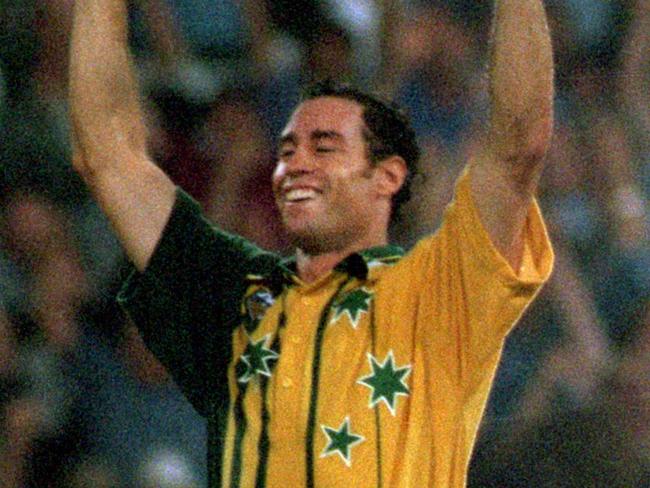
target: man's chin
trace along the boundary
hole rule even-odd
[[[290,241],[293,247],[312,255],[321,254],[328,251],[328,249],[331,245],[330,240],[320,232],[308,225],[300,226],[295,226],[285,225],[285,230]]]
[[[285,228],[289,240],[294,248],[302,250],[310,254],[319,254],[323,245],[323,240],[316,233],[303,229],[296,230],[298,229]]]
[[[301,250],[307,254],[314,256],[338,251],[344,248],[347,241],[344,236],[333,233],[329,233],[309,227],[298,229],[293,229],[286,227],[285,229],[288,237],[293,247]]]

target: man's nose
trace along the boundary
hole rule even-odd
[[[296,148],[291,156],[285,159],[286,166],[288,174],[299,174],[308,173],[314,170],[315,164],[314,159],[306,148],[299,147]]]

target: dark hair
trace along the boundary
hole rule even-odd
[[[394,103],[383,99],[376,95],[364,92],[350,85],[336,82],[328,79],[309,86],[303,91],[301,102],[321,97],[337,97],[357,102],[363,109],[363,118],[365,125],[363,133],[368,145],[370,163],[376,164],[390,156],[396,155],[401,157],[405,162],[408,170],[404,183],[398,192],[393,196],[391,221],[394,221],[402,204],[408,201],[411,196],[411,184],[417,172],[417,167],[420,156],[420,149],[417,143],[415,133],[405,112]]]

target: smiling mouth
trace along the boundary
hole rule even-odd
[[[315,199],[318,193],[315,189],[300,188],[288,190],[284,195],[285,202],[290,203],[295,203],[309,201]]]

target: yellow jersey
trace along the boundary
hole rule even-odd
[[[522,267],[515,273],[495,249],[481,223],[471,195],[468,170],[458,180],[454,200],[447,209],[440,230],[418,242],[406,255],[396,246],[373,248],[350,256],[329,273],[309,285],[298,279],[289,261],[276,260],[233,238],[221,239],[221,246],[242,247],[241,257],[232,249],[218,259],[204,257],[206,244],[191,251],[197,264],[185,263],[182,269],[224,259],[245,259],[258,263],[259,273],[251,263],[230,274],[231,263],[222,263],[225,283],[211,293],[231,291],[227,302],[238,311],[221,319],[232,322],[218,338],[196,332],[196,310],[204,301],[183,304],[166,340],[145,316],[159,305],[161,291],[142,292],[143,278],[122,296],[122,303],[144,324],[144,337],[205,416],[221,418],[211,430],[211,445],[211,486],[238,487],[386,487],[464,487],[471,453],[506,336],[551,272],[553,255],[537,203],[532,204],[526,221]],[[148,286],[154,289],[178,276],[160,269],[178,243],[165,238],[154,258]],[[202,367],[217,350],[222,356],[218,366]],[[184,287],[171,301],[184,302],[178,295],[189,294]],[[132,306],[138,295],[141,306]],[[212,374],[212,379],[195,378]]]

